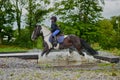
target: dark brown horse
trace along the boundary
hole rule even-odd
[[[65,49],[69,48],[69,51],[71,54],[73,49],[78,51],[79,54],[83,56],[85,55],[81,52],[83,51],[86,51],[87,53],[88,54],[93,56],[97,54],[99,54],[89,46],[86,42],[87,41],[85,41],[82,39],[81,39],[78,37],[74,35],[69,35],[65,37],[64,38],[64,39],[62,43],[58,44],[57,49]],[[47,56],[51,50],[56,48],[54,47],[53,47],[51,42],[49,40],[51,33],[49,29],[45,27],[38,25],[36,25],[31,36],[31,38],[33,41],[39,37],[40,36],[42,36],[44,48],[42,53],[41,56],[42,56],[46,53]]]

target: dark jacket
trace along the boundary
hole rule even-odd
[[[52,34],[55,30],[60,30],[56,23],[52,22],[51,26],[51,30]]]

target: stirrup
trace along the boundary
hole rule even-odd
[[[57,45],[57,37],[55,35],[53,38],[53,42],[52,43],[53,47],[56,47]]]
[[[57,41],[53,42],[53,47],[56,47],[57,46],[57,42],[55,42]]]

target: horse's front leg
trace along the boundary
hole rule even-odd
[[[44,49],[41,54],[42,57],[47,51],[47,49]]]
[[[50,48],[46,53],[46,57],[49,53],[53,48]]]
[[[46,42],[44,40],[44,45],[43,43],[44,47],[43,52],[41,54],[42,57],[47,51],[48,53],[49,49],[49,48]]]

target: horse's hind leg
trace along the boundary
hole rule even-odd
[[[80,55],[84,56],[84,55],[81,50],[82,50],[81,44],[79,38],[79,37],[74,36],[70,36],[70,38],[72,42],[73,45],[76,49]]]
[[[69,52],[71,55],[74,50],[75,52],[75,50],[74,46],[72,46],[69,48]]]
[[[79,54],[83,56],[86,56],[81,52],[83,51],[79,51]]]
[[[75,45],[75,47],[80,55],[84,56],[84,54],[82,52],[82,47],[79,46],[81,45]]]
[[[70,38],[72,42],[73,45],[76,49],[80,55],[84,56],[84,55],[81,50],[82,50],[81,43],[79,37],[75,36],[72,36],[71,34]]]

